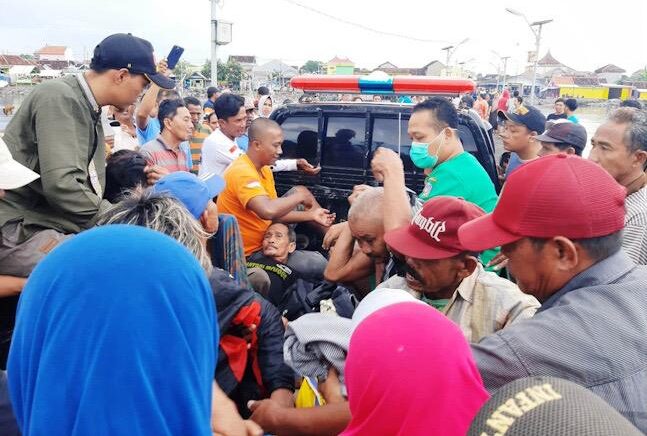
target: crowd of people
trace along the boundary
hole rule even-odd
[[[278,196],[273,172],[294,171],[313,178],[322,170],[305,159],[282,159],[283,130],[270,116],[276,103],[269,89],[262,86],[254,97],[208,88],[205,103],[193,97],[179,98],[165,61],[154,63],[151,43],[128,34],[114,34],[97,44],[89,71],[37,85],[17,111],[0,140],[0,433],[29,435],[52,434],[330,435],[637,434],[647,431],[647,225],[647,112],[632,106],[614,110],[590,139],[590,156],[581,157],[589,138],[575,115],[577,101],[557,99],[554,113],[547,116],[506,89],[499,95],[416,98],[408,124],[411,162],[426,173],[424,187],[413,203],[407,193],[403,162],[397,152],[382,147],[371,156],[370,169],[379,187],[358,184],[348,196],[348,219],[341,222],[302,185]],[[501,193],[475,157],[464,149],[458,131],[461,111],[501,138],[505,151],[500,167]],[[296,223],[324,239],[320,250],[308,250],[295,232]]]

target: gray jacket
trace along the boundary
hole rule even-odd
[[[515,379],[531,376],[552,376],[566,379],[586,387],[606,401],[644,432],[647,432],[647,267],[637,266],[622,250],[606,259],[601,261],[581,273],[545,302],[533,318],[521,321],[473,345],[472,350],[487,389],[493,391]]]

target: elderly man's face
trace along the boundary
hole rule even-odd
[[[559,258],[558,254],[553,252],[554,245],[547,244],[540,248],[527,238],[522,239],[502,246],[501,251],[508,259],[507,267],[510,273],[515,279],[518,286],[523,292],[534,296],[540,301],[544,301],[548,298],[557,290],[561,287],[563,279],[557,276]]]
[[[262,250],[264,255],[275,260],[283,263],[287,262],[289,254],[295,251],[296,247],[296,243],[289,240],[289,235],[288,228],[285,224],[277,223],[270,226],[266,232],[262,244]]]
[[[421,289],[417,289],[431,299],[449,298],[448,296],[453,294],[464,277],[461,273],[462,270],[460,261],[454,258],[441,259],[437,260],[425,260],[406,257],[407,271],[405,278],[408,285],[419,283]]]
[[[385,259],[389,256],[386,244],[384,240],[384,226],[379,220],[368,217],[354,217],[349,220],[349,225],[352,235],[356,240],[362,252],[368,256],[375,259]]]
[[[624,143],[624,136],[627,128],[627,124],[619,124],[611,121],[603,124],[598,128],[591,140],[592,148],[589,155],[589,159],[598,164],[603,168],[617,181],[621,184],[628,182],[628,178],[632,177],[636,169],[634,165],[636,162],[634,154]]]

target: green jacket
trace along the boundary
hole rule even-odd
[[[6,128],[3,138],[15,160],[40,174],[40,178],[24,187],[6,192],[5,198],[0,201],[0,227],[10,221],[23,221],[23,241],[42,229],[53,229],[62,233],[77,233],[92,226],[98,215],[110,207],[110,203],[101,199],[105,183],[105,147],[99,107],[87,87],[88,96],[80,84],[85,80],[72,75],[61,79],[52,80],[37,86],[27,97]],[[96,170],[91,181],[90,163],[93,159]]]

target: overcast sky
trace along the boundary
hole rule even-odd
[[[225,59],[229,55],[255,55],[263,59],[279,58],[292,65],[299,65],[309,59],[326,61],[336,55],[351,58],[359,67],[372,68],[387,60],[400,67],[420,67],[433,60],[445,61],[444,46],[470,38],[453,54],[452,63],[465,62],[469,68],[478,72],[495,72],[499,60],[493,52],[511,56],[508,72],[519,73],[525,65],[528,51],[534,49],[534,38],[524,20],[505,11],[506,7],[514,8],[526,14],[530,21],[555,19],[543,29],[541,55],[550,49],[555,58],[574,69],[589,71],[611,63],[626,69],[629,74],[647,65],[647,40],[644,27],[647,14],[647,0],[617,0],[605,4],[576,0],[538,0],[533,2],[505,0],[474,1],[460,0],[439,1],[423,0],[384,1],[380,0],[222,0],[218,18],[233,22],[233,43],[219,48],[219,57]],[[209,38],[210,0],[116,0],[95,2],[86,0],[19,0],[0,0],[0,53],[32,53],[44,44],[71,46],[77,59],[89,53],[103,37],[115,32],[129,32],[152,41],[158,56],[165,56],[174,43],[186,48],[184,59],[201,64],[210,54]],[[296,2],[342,20],[386,32],[432,41],[424,42],[380,34],[300,7]]]

